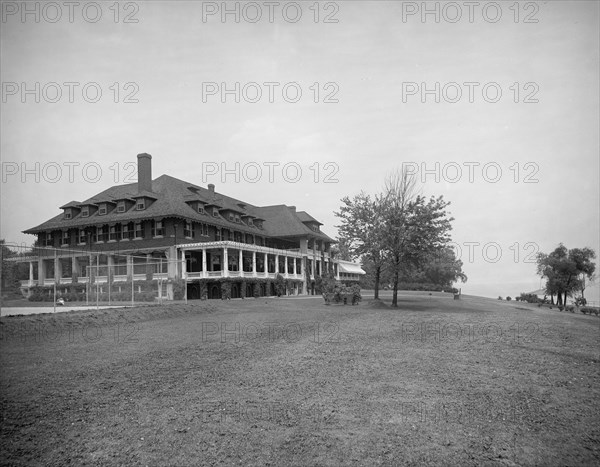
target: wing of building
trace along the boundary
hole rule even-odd
[[[321,231],[321,223],[307,213],[285,205],[256,206],[218,192],[212,184],[204,187],[165,175],[152,179],[151,155],[141,153],[138,157],[138,182],[112,187],[86,200],[69,202],[60,207],[63,212],[41,224],[23,231],[38,236],[36,256],[18,260],[30,262],[30,276],[23,286],[83,283],[113,283],[149,280],[166,280],[168,285],[182,279],[186,281],[188,298],[193,298],[205,289],[209,298],[221,298],[222,283],[230,284],[232,298],[250,294],[271,295],[273,279],[280,273],[286,280],[290,294],[313,294],[316,278],[328,272],[345,281],[357,280],[364,273],[358,264],[339,261],[332,257],[330,248],[334,240]],[[173,297],[173,286],[167,288],[167,296]],[[205,288],[195,287],[200,283],[206,283]]]

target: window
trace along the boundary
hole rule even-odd
[[[209,236],[208,226],[207,224],[203,224],[202,229],[203,235],[207,237]]]
[[[82,209],[81,213],[82,217],[89,217],[89,207],[87,206],[83,206]]]
[[[184,236],[187,238],[193,238],[194,236],[194,231],[192,222],[185,222],[184,232]]]
[[[96,242],[103,242],[105,239],[104,231],[103,227],[99,226],[97,227],[96,228]]]
[[[78,236],[79,240],[79,244],[85,244],[87,240],[87,236],[85,230],[83,229],[79,229]]]
[[[205,214],[204,206],[200,204],[198,204],[198,213],[203,214]]]
[[[143,199],[138,199],[137,202],[136,206],[136,210],[144,210],[145,208],[145,200]]]
[[[234,214],[232,213],[230,213],[228,217],[229,217],[229,221],[232,221],[233,223],[234,219]]]
[[[135,238],[140,238],[140,239],[144,237],[142,226],[142,223],[140,222],[136,222],[135,225],[134,229],[135,234]]]
[[[122,213],[125,212],[126,208],[125,201],[119,201],[117,205],[117,211],[118,213]]]
[[[51,232],[47,232],[46,234],[45,232],[44,245],[45,246],[52,246],[53,242],[52,241],[52,234]]]
[[[68,231],[63,231],[62,238],[62,245],[69,245],[70,241],[69,231],[67,230]]]
[[[222,234],[221,229],[217,228],[216,231],[216,241],[220,241],[222,238]]]
[[[98,212],[99,215],[106,215],[107,213],[107,208],[105,204],[101,204],[103,205],[100,205]]]
[[[241,219],[239,215],[235,215],[235,222],[237,223],[241,223]]]
[[[250,218],[248,218],[248,224],[249,226],[253,226],[254,224],[253,225],[253,220]]]
[[[153,221],[152,234],[153,237],[160,237],[164,235],[164,231],[163,222],[161,221]]]
[[[70,219],[72,218],[72,214],[71,209],[66,209],[68,210],[65,210],[64,218],[66,219]]]
[[[218,209],[217,208],[213,208],[213,217],[218,217],[219,215]]]
[[[109,240],[111,241],[115,241],[120,238],[120,232],[121,228],[120,224],[116,224],[118,225],[110,226],[109,229]]]
[[[128,240],[133,237],[132,236],[133,232],[130,228],[131,227],[130,224],[124,224],[122,227],[121,235],[121,239],[124,240]]]

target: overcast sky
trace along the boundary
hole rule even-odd
[[[373,194],[381,189],[386,174],[406,164],[418,173],[424,195],[442,195],[452,203],[453,239],[459,245],[468,281],[462,292],[492,296],[513,295],[540,287],[533,258],[537,251],[551,252],[561,241],[569,248],[589,246],[599,252],[599,4],[595,1],[514,2],[482,2],[471,11],[464,3],[426,2],[426,8],[440,13],[421,16],[421,2],[339,1],[319,4],[282,2],[270,8],[266,3],[228,2],[228,9],[240,11],[221,17],[221,2],[153,2],[101,3],[100,9],[84,1],[72,11],[63,3],[30,2],[25,17],[22,2],[2,2],[1,238],[31,244],[34,237],[20,233],[61,212],[58,207],[72,200],[83,200],[114,184],[137,181],[131,164],[141,151],[153,155],[153,178],[166,174],[197,184],[215,183],[216,190],[257,205],[288,204],[309,212],[323,223],[324,232],[335,237],[340,198],[363,191]],[[224,179],[221,163],[231,171]]]

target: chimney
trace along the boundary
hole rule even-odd
[[[296,211],[296,206],[289,206],[288,208],[293,212],[295,213]]]
[[[152,177],[151,162],[152,156],[146,153],[142,153],[137,155],[138,163],[138,192],[147,191],[152,191]]]
[[[213,184],[208,184],[208,189],[211,197],[214,197],[215,191],[215,185]]]

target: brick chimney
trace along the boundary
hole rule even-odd
[[[208,184],[208,188],[210,196],[213,197],[214,197],[215,191],[215,185],[213,184]]]
[[[147,191],[152,191],[152,175],[151,162],[152,156],[146,153],[142,153],[137,155],[138,163],[138,192]]]

